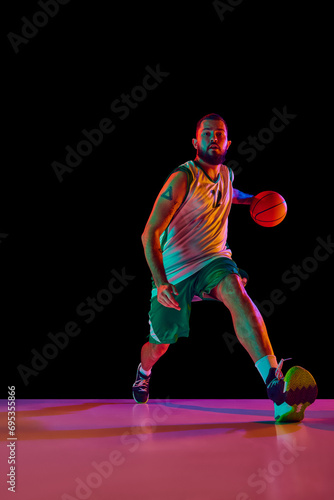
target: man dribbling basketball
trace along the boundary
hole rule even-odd
[[[276,421],[299,421],[303,419],[305,410],[317,397],[317,384],[308,370],[296,366],[290,369],[284,378],[281,370],[283,361],[278,364],[261,314],[246,292],[244,275],[231,258],[232,253],[227,244],[228,217],[232,203],[250,205],[253,197],[232,187],[233,171],[223,164],[230,143],[226,123],[218,114],[209,114],[198,120],[193,146],[197,151],[195,159],[187,162],[177,168],[170,174],[157,198],[143,233],[142,238],[146,259],[152,274],[153,284],[149,317],[150,330],[149,341],[143,345],[135,382],[133,386],[133,397],[137,403],[147,403],[149,395],[149,384],[152,367],[167,350],[171,343],[176,343],[179,337],[188,337],[191,302],[197,300],[216,300],[221,302],[230,310],[237,338],[250,355],[266,385],[268,397],[274,401]]]

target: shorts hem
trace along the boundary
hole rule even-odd
[[[202,301],[209,300],[213,300],[217,301],[218,299],[213,298],[215,297],[207,298],[203,298],[203,293],[209,295],[213,288],[214,288],[222,281],[228,276],[234,274],[240,277],[241,277],[239,273],[234,271],[232,272],[228,272],[225,276],[221,277],[218,278],[220,279],[214,280],[214,282],[215,284],[212,285],[212,287],[210,283],[210,288],[209,290],[205,289],[199,292],[198,295]],[[216,284],[215,281],[216,281],[217,281]]]
[[[178,340],[180,338],[188,338],[189,336],[189,332],[188,334],[181,335],[183,334],[173,335],[175,336],[171,339],[165,339],[158,341],[149,335],[148,336],[148,342],[154,344],[158,345],[161,344],[169,344],[167,345],[175,344]]]

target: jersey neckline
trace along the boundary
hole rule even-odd
[[[218,175],[216,180],[213,180],[205,171],[196,160],[193,160],[195,165],[196,166],[200,169],[211,182],[215,184],[220,180],[220,172]]]

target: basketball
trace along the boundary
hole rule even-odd
[[[282,222],[286,215],[287,211],[287,206],[286,202],[282,196],[276,192],[272,191],[263,191],[255,196],[250,206],[250,214],[252,218],[255,222],[261,226],[268,227],[272,227],[277,225]]]

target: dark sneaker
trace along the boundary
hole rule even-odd
[[[141,373],[139,369],[141,365],[141,363],[140,363],[137,369],[136,379],[135,382],[132,387],[132,393],[134,400],[138,403],[145,403],[148,401],[149,397],[149,383],[151,375],[146,376]]]
[[[275,410],[275,419],[279,422],[291,422],[302,421],[304,417],[304,410],[315,401],[318,391],[316,382],[310,372],[299,366],[295,366],[289,369],[284,378],[281,370],[284,360],[281,360],[277,368],[271,368],[266,381],[268,397],[274,402]]]

